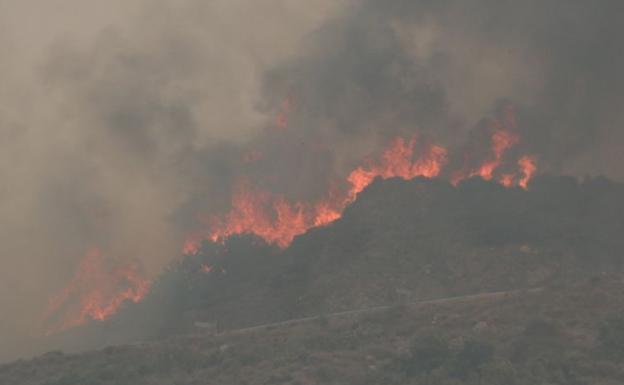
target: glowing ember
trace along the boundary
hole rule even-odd
[[[210,266],[206,264],[202,264],[200,268],[200,271],[205,274],[211,273],[210,272],[213,270],[212,266]]]
[[[149,290],[150,283],[139,275],[137,264],[132,264],[111,268],[109,260],[105,259],[99,250],[91,250],[80,263],[72,280],[61,292],[50,300],[45,316],[46,323],[53,326],[49,329],[49,333],[61,331],[68,328],[85,324],[91,320],[104,320],[115,314],[124,302],[129,301],[139,303]]]

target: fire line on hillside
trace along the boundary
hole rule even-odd
[[[341,218],[344,209],[356,200],[358,195],[377,178],[387,179],[396,177],[408,180],[418,177],[433,178],[447,178],[455,187],[463,180],[473,177],[496,181],[507,188],[517,186],[526,190],[537,169],[537,159],[535,155],[527,154],[508,156],[508,151],[522,142],[520,137],[515,131],[516,121],[513,109],[508,109],[501,117],[488,121],[489,140],[488,149],[482,159],[471,163],[467,162],[458,167],[451,162],[449,151],[446,147],[434,144],[420,143],[417,136],[394,138],[377,159],[370,159],[354,169],[346,176],[344,183],[346,187],[341,191],[332,190],[319,202],[292,202],[284,196],[255,188],[245,179],[240,180],[231,199],[231,210],[224,215],[212,217],[207,230],[194,233],[185,241],[182,252],[186,255],[196,254],[204,240],[223,243],[228,237],[241,234],[254,234],[269,244],[284,248],[288,247],[294,238],[305,233],[312,228],[325,226]],[[126,301],[139,303],[149,290],[150,282],[140,275],[135,264],[109,269],[101,252],[95,250],[88,253],[79,266],[74,277],[64,289],[50,300],[44,319],[49,333],[57,332],[95,320],[103,321],[113,316]],[[283,103],[284,115],[289,109],[291,104]],[[206,273],[211,271],[211,266],[206,266],[201,269]],[[252,157],[246,157],[244,161],[251,161]]]
[[[341,194],[331,193],[327,198],[315,203],[301,202],[291,202],[281,195],[255,189],[245,181],[240,182],[232,198],[232,208],[226,215],[212,218],[208,231],[196,233],[187,239],[183,248],[184,254],[196,254],[202,241],[222,242],[230,236],[240,234],[254,234],[270,244],[274,244],[282,248],[287,247],[295,237],[306,232],[311,228],[327,225],[340,218],[344,209],[357,198],[358,194],[362,191],[378,177],[385,179],[396,177],[408,180],[418,177],[434,178],[440,177],[448,163],[448,149],[438,145],[428,145],[422,153],[416,156],[415,149],[418,138],[414,136],[408,139],[396,137],[376,161],[371,161],[354,169],[346,178],[348,189]],[[467,178],[479,177],[485,180],[495,180],[506,187],[518,186],[526,190],[531,179],[537,171],[537,158],[533,155],[523,155],[515,161],[515,170],[511,172],[498,172],[505,160],[505,153],[520,142],[519,135],[511,131],[515,126],[515,119],[509,119],[505,124],[498,119],[491,122],[492,129],[489,155],[474,167],[464,166],[460,169],[449,171],[451,184],[456,185]]]
[[[98,249],[91,249],[78,266],[70,283],[59,293],[50,299],[44,315],[45,334],[54,334],[72,327],[83,325],[92,320],[102,321],[109,318],[117,312],[124,302],[129,301],[136,303],[140,302],[150,289],[150,282],[141,275],[137,264],[132,263],[119,266],[112,266],[112,262]]]

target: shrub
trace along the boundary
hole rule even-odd
[[[475,372],[479,372],[482,366],[492,358],[494,354],[494,349],[490,344],[475,340],[467,341],[462,349],[457,355],[454,362],[454,373],[459,377],[464,378]]]
[[[433,370],[447,363],[451,357],[451,353],[447,341],[439,336],[431,335],[426,335],[417,338],[411,344],[409,357],[405,361],[403,365],[404,372],[409,375],[415,375],[423,373],[429,373]]]
[[[603,351],[613,358],[620,358],[624,357],[624,318],[620,316],[616,316],[608,319],[600,328],[598,338],[599,345]]]

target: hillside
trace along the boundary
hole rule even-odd
[[[286,319],[395,303],[408,297],[411,301],[494,291],[521,289],[549,284],[574,282],[589,275],[621,269],[624,225],[624,186],[602,179],[592,179],[581,183],[572,178],[543,177],[536,180],[528,192],[518,188],[510,189],[478,179],[469,180],[456,188],[445,182],[423,179],[408,181],[394,179],[374,182],[346,211],[341,219],[329,226],[315,229],[299,237],[285,250],[265,246],[261,241],[248,237],[230,239],[225,245],[206,243],[199,254],[183,260],[161,279],[145,302],[135,309],[128,309],[127,317],[136,322],[141,306],[148,315],[154,309],[163,309],[162,314],[149,317],[168,320],[152,326],[164,334],[187,329],[196,320],[215,322],[223,329],[236,328]],[[210,273],[202,272],[201,265],[212,266]]]
[[[499,296],[470,298],[418,305],[402,305],[379,311],[344,317],[321,317],[305,322],[285,326],[213,335],[196,333],[151,343],[116,346],[81,354],[49,353],[30,361],[20,361],[0,367],[0,383],[25,385],[126,384],[381,384],[517,384],[621,384],[624,379],[624,277],[620,273],[598,276],[571,287],[553,287]]]
[[[409,181],[399,179],[377,180],[347,209],[341,219],[328,226],[314,229],[299,237],[286,250],[269,246],[251,236],[233,237],[224,244],[204,243],[199,253],[176,261],[156,282],[142,303],[125,306],[114,318],[46,338],[44,350],[82,351],[120,345],[81,355],[48,354],[30,361],[3,366],[2,377],[18,379],[14,383],[47,383],[39,377],[49,372],[49,384],[82,384],[89,375],[105,384],[122,383],[114,362],[133,361],[123,372],[140,383],[155,383],[168,376],[186,383],[221,377],[221,383],[245,383],[234,379],[248,377],[247,383],[272,383],[252,380],[261,376],[329,365],[326,381],[295,376],[283,383],[329,383],[353,374],[347,368],[361,369],[361,360],[379,349],[389,355],[382,362],[389,371],[358,373],[356,384],[378,374],[399,380],[407,347],[395,347],[399,338],[404,346],[424,333],[433,333],[457,349],[457,336],[471,338],[474,325],[507,325],[485,340],[495,349],[497,362],[526,376],[517,381],[529,381],[523,362],[512,361],[511,341],[524,338],[522,329],[545,328],[558,335],[584,335],[579,341],[562,338],[574,353],[591,355],[594,349],[607,349],[595,338],[622,307],[618,295],[624,245],[624,186],[602,178],[579,181],[571,177],[537,177],[527,192],[472,178],[455,187],[443,181],[420,178]],[[375,339],[358,341],[342,341],[354,325],[331,319],[332,328],[305,325],[242,336],[229,336],[227,331],[263,324],[363,308],[398,305],[432,299],[544,287],[544,294],[529,293],[503,300],[417,307],[404,313],[380,312]],[[454,324],[430,324],[440,308],[463,327],[456,330]],[[196,321],[213,325],[223,335],[214,339],[195,326]],[[293,350],[318,357],[307,363],[289,361]],[[327,355],[325,343],[339,349],[353,345],[346,356]],[[578,295],[594,295],[584,306],[575,310],[574,303]],[[246,364],[248,350],[276,349],[263,352]],[[228,354],[214,348],[238,343],[240,347]],[[103,358],[111,359],[110,373],[100,371]],[[240,359],[251,374],[237,377]],[[200,354],[184,346],[198,338]],[[276,361],[264,361],[267,355],[274,356]],[[64,380],[59,370],[71,376]],[[441,366],[449,370],[450,361]]]

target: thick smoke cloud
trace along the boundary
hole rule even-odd
[[[464,136],[481,117],[494,112],[502,100],[514,102],[520,111],[519,123],[525,145],[540,155],[543,165],[555,172],[578,173],[606,173],[620,179],[618,155],[622,142],[622,114],[618,106],[622,100],[623,79],[619,70],[624,62],[624,50],[619,40],[623,29],[617,19],[624,6],[615,0],[591,4],[581,1],[536,1],[522,2],[500,1],[398,1],[388,2],[365,1],[356,4],[346,14],[320,31],[302,56],[273,70],[276,85],[292,85],[299,92],[307,114],[307,128],[315,132],[323,127],[349,144],[372,133],[386,138],[390,131],[403,129],[429,133],[443,142],[464,141]]]
[[[94,246],[119,263],[136,259],[142,262],[147,276],[154,277],[167,262],[179,255],[189,222],[199,213],[183,211],[189,196],[201,197],[203,207],[210,211],[226,203],[225,193],[242,147],[273,117],[257,107],[262,74],[274,63],[295,52],[298,42],[338,6],[332,1],[321,1],[309,6],[276,0],[259,3],[240,1],[119,1],[107,2],[60,0],[47,3],[3,0],[0,46],[1,89],[0,94],[1,170],[4,182],[0,188],[0,240],[3,248],[0,263],[0,343],[3,356],[13,356],[23,343],[13,338],[37,333],[47,300],[70,280],[80,259]]]
[[[370,0],[295,2],[283,0],[243,1],[113,1],[107,2],[60,0],[46,3],[3,0],[0,23],[0,71],[0,169],[4,182],[0,188],[0,286],[1,330],[17,336],[35,330],[47,298],[70,278],[77,262],[90,247],[98,247],[111,258],[140,260],[151,277],[179,253],[184,237],[201,226],[206,217],[227,210],[232,189],[243,178],[262,188],[298,199],[316,199],[364,157],[382,147],[392,136],[418,133],[432,141],[453,147],[462,146],[479,120],[509,102],[517,108],[523,148],[539,156],[541,170],[576,174],[603,173],[622,180],[621,170],[623,78],[624,54],[620,38],[624,31],[618,19],[624,9],[621,1],[427,1],[399,0],[384,2]]]

